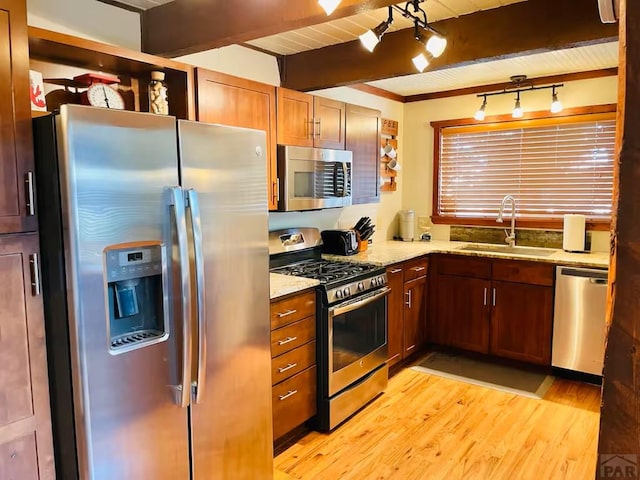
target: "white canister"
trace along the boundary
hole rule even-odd
[[[585,233],[586,219],[584,215],[578,214],[564,214],[563,233],[563,250],[571,252],[583,252],[585,249]]]
[[[400,210],[399,213],[399,234],[402,241],[414,241],[415,225],[415,212],[412,210]]]

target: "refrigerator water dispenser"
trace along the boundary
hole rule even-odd
[[[168,315],[169,311],[168,302],[166,256],[164,244],[157,242],[137,242],[110,246],[104,249],[106,287],[107,291],[109,351],[113,354],[119,354],[168,339]]]

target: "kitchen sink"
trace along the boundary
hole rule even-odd
[[[458,250],[465,251],[471,251],[495,253],[500,253],[522,255],[527,255],[543,257],[550,256],[558,251],[554,249],[536,248],[521,247],[517,246],[513,247],[506,245],[478,244],[473,244],[458,248]]]

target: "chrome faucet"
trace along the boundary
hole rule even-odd
[[[516,203],[515,198],[511,195],[506,195],[502,200],[499,211],[498,218],[495,220],[499,223],[503,223],[503,215],[506,203],[510,200],[512,204],[511,209],[511,226],[510,233],[506,228],[505,231],[506,236],[505,241],[510,247],[515,247],[516,238],[515,229]]]

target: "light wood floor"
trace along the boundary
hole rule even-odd
[[[600,388],[566,380],[556,380],[543,400],[535,400],[404,369],[391,379],[387,392],[350,420],[330,434],[311,433],[275,458],[275,480],[305,479],[314,480],[415,480],[419,479],[510,480],[524,479],[541,480],[569,479],[574,480],[593,479],[595,474],[600,398]]]

